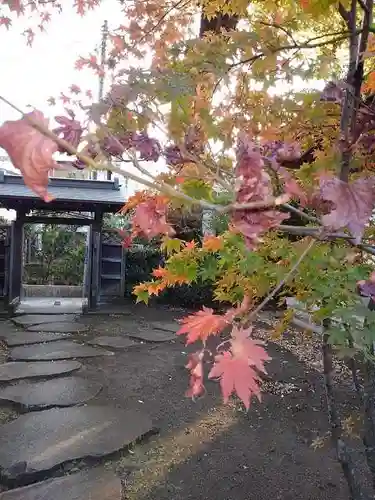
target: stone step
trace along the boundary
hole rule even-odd
[[[70,334],[64,333],[33,332],[11,332],[1,332],[0,337],[10,347],[12,347],[24,345],[28,345],[41,343],[52,342],[68,338]]]
[[[70,461],[88,458],[100,458],[126,448],[154,430],[153,425],[148,416],[138,411],[98,406],[83,406],[48,410],[23,415],[15,420],[0,427],[0,473],[3,480],[24,485],[38,479],[41,475],[58,466]],[[64,498],[72,500],[67,493]]]
[[[41,361],[62,360],[78,358],[92,357],[113,355],[114,353],[106,350],[89,346],[85,346],[72,341],[58,341],[44,344],[38,344],[16,347],[11,350],[9,354],[9,358],[14,361]]]
[[[51,479],[24,487],[11,490],[0,495],[0,500],[121,500],[122,491],[121,480],[113,473],[102,468],[96,468],[89,471],[80,472],[62,477]]]
[[[0,382],[9,382],[22,379],[49,377],[55,377],[61,375],[67,375],[80,369],[82,365],[77,361],[54,361],[48,362],[42,361],[44,362],[12,362],[0,364]]]
[[[66,322],[45,323],[28,326],[26,328],[27,331],[32,332],[43,332],[64,333],[82,333],[88,331],[88,326],[80,324],[77,322],[70,322],[66,321]]]
[[[28,315],[17,316],[12,318],[11,321],[15,324],[19,326],[24,326],[26,327],[45,323],[49,323],[74,322],[78,317],[77,315],[69,314],[50,314],[42,315],[38,314],[32,315],[26,314]]]
[[[88,344],[96,346],[107,347],[115,349],[125,349],[139,345],[140,344],[133,341],[126,337],[112,336],[114,337],[108,336],[99,336],[87,342]]]
[[[43,381],[22,381],[8,386],[0,390],[0,403],[9,402],[19,405],[22,411],[31,411],[40,410],[53,407],[66,407],[81,404],[95,397],[102,390],[102,385],[94,381],[90,381],[81,377],[73,376]]]
[[[134,331],[123,333],[131,338],[147,342],[169,342],[177,339],[176,334],[169,331],[158,330],[150,328],[142,328],[134,329]]]

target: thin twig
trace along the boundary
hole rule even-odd
[[[314,238],[305,249],[300,256],[296,262],[281,281],[278,284],[264,299],[256,308],[252,311],[247,319],[250,321],[259,314],[259,313],[275,296],[283,287],[295,273],[298,269],[304,259],[315,244]]]
[[[353,34],[349,32],[340,32],[342,36],[337,36],[336,38],[328,40],[322,42],[310,43],[314,40],[319,38],[333,36],[329,34],[318,37],[311,38],[303,42],[290,44],[276,48],[270,48],[266,51],[261,52],[249,58],[231,64],[228,69],[230,70],[238,66],[251,63],[265,56],[270,53],[273,54],[284,51],[299,49],[313,49],[321,47],[329,44],[333,44],[346,39]],[[356,35],[360,34],[362,30],[357,30]]]

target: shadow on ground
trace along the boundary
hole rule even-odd
[[[247,415],[238,403],[223,407],[218,386],[215,382],[207,382],[207,396],[194,403],[183,396],[188,382],[186,370],[186,349],[181,339],[171,343],[138,346],[127,351],[117,351],[116,356],[84,361],[86,366],[82,374],[103,384],[104,389],[92,403],[118,406],[122,408],[141,408],[149,414],[161,431],[159,435],[136,445],[130,454],[125,454],[113,464],[126,480],[125,498],[129,500],[178,500],[198,499],[233,500],[311,500],[345,500],[348,496],[346,484],[343,480],[341,470],[328,446],[315,450],[310,446],[314,439],[328,430],[320,375],[308,369],[289,352],[271,344],[268,349],[273,358],[269,372],[274,382],[265,384],[267,392],[262,403],[255,402]],[[148,310],[137,308],[131,316],[89,317],[85,320],[94,327],[90,336],[123,334],[133,328],[135,322],[156,320],[170,321],[177,313],[164,310]],[[354,410],[356,403],[354,396],[340,391],[340,398],[350,410]]]

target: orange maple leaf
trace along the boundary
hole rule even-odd
[[[186,344],[192,343],[200,339],[204,343],[210,335],[215,335],[221,332],[229,323],[223,315],[214,314],[213,309],[204,307],[203,309],[180,320],[183,326],[178,330],[177,335],[187,334]]]
[[[166,276],[168,272],[167,269],[160,267],[158,267],[152,271],[152,275],[155,277],[160,278],[162,278]]]
[[[219,251],[223,248],[224,244],[222,238],[215,236],[208,236],[204,238],[202,247],[206,250],[208,251],[215,252]]]
[[[192,250],[196,248],[196,244],[194,240],[191,241],[186,243],[185,249],[188,250]]]
[[[146,288],[149,294],[150,295],[154,295],[158,296],[160,292],[164,290],[166,287],[168,285],[164,282],[159,282],[155,281],[147,284],[148,285],[147,288]]]

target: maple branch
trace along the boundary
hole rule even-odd
[[[176,190],[171,186],[154,178],[152,182],[137,175],[122,169],[110,163],[103,165],[99,165],[91,158],[78,152],[76,148],[69,143],[52,132],[48,127],[29,116],[7,99],[0,95],[0,99],[18,112],[35,128],[44,135],[50,138],[65,149],[69,153],[75,156],[93,169],[100,170],[104,169],[109,170],[122,176],[127,177],[152,189],[156,189],[161,192],[170,196],[178,198],[192,204],[199,205],[203,208],[221,213],[226,213],[235,210],[248,209],[246,210],[267,208],[274,206],[280,205],[285,202],[285,198],[289,199],[289,195],[284,195],[277,197],[271,197],[267,200],[257,201],[245,204],[218,205],[207,202],[204,200],[199,200],[189,196],[182,192]],[[133,152],[125,151],[135,167],[142,173],[143,169],[138,159]]]
[[[311,43],[312,41],[320,38],[334,36],[339,33],[322,35],[315,37],[309,39],[304,42],[290,44],[282,46],[275,48],[268,48],[267,53],[263,51],[247,59],[242,60],[231,64],[228,68],[229,71],[234,68],[240,65],[252,63],[270,53],[273,54],[283,51],[292,50],[313,49],[321,47],[330,44],[334,44],[347,38],[353,35],[353,33],[349,31],[345,32],[338,32],[342,35],[330,40],[326,40],[322,42]],[[360,34],[362,30],[356,30],[356,35]]]
[[[170,6],[166,11],[158,20],[154,26],[143,35],[140,39],[141,40],[137,40],[136,44],[139,45],[150,35],[159,27],[171,12],[181,6],[181,7],[185,7],[185,6],[190,4],[190,0],[184,2],[184,0],[180,0]]]
[[[346,444],[342,438],[342,427],[340,418],[338,412],[334,392],[332,375],[334,371],[333,362],[333,352],[332,347],[329,343],[329,335],[324,332],[322,348],[323,360],[324,382],[329,419],[331,430],[332,441],[335,447],[338,460],[341,466],[349,488],[352,500],[369,500],[357,478],[357,472]],[[327,322],[324,327],[328,326]]]
[[[280,224],[277,228],[277,230],[298,235],[305,236],[311,236],[317,239],[322,240],[336,239],[336,238],[340,239],[353,240],[352,236],[344,233],[330,232],[321,232],[322,226],[317,227],[301,226],[294,226],[290,225]],[[323,236],[319,238],[319,232]]]
[[[233,211],[248,210],[259,210],[269,208],[273,206],[283,206],[286,200],[289,200],[289,195],[284,194],[277,197],[269,197],[268,199],[257,201],[245,203],[235,203],[224,206],[216,205],[215,210],[220,213],[223,214]]]
[[[363,0],[357,0],[358,2],[358,3],[362,9],[366,14],[369,14],[370,13],[370,9]]]
[[[278,284],[264,299],[256,308],[252,311],[247,319],[250,322],[254,317],[258,315],[261,310],[268,304],[283,287],[295,273],[298,269],[304,259],[315,244],[315,240],[313,238],[292,267],[285,276]]]
[[[338,9],[339,13],[346,23],[348,27],[349,25],[349,20],[350,20],[348,11],[345,8],[341,2],[339,2],[339,4]]]

